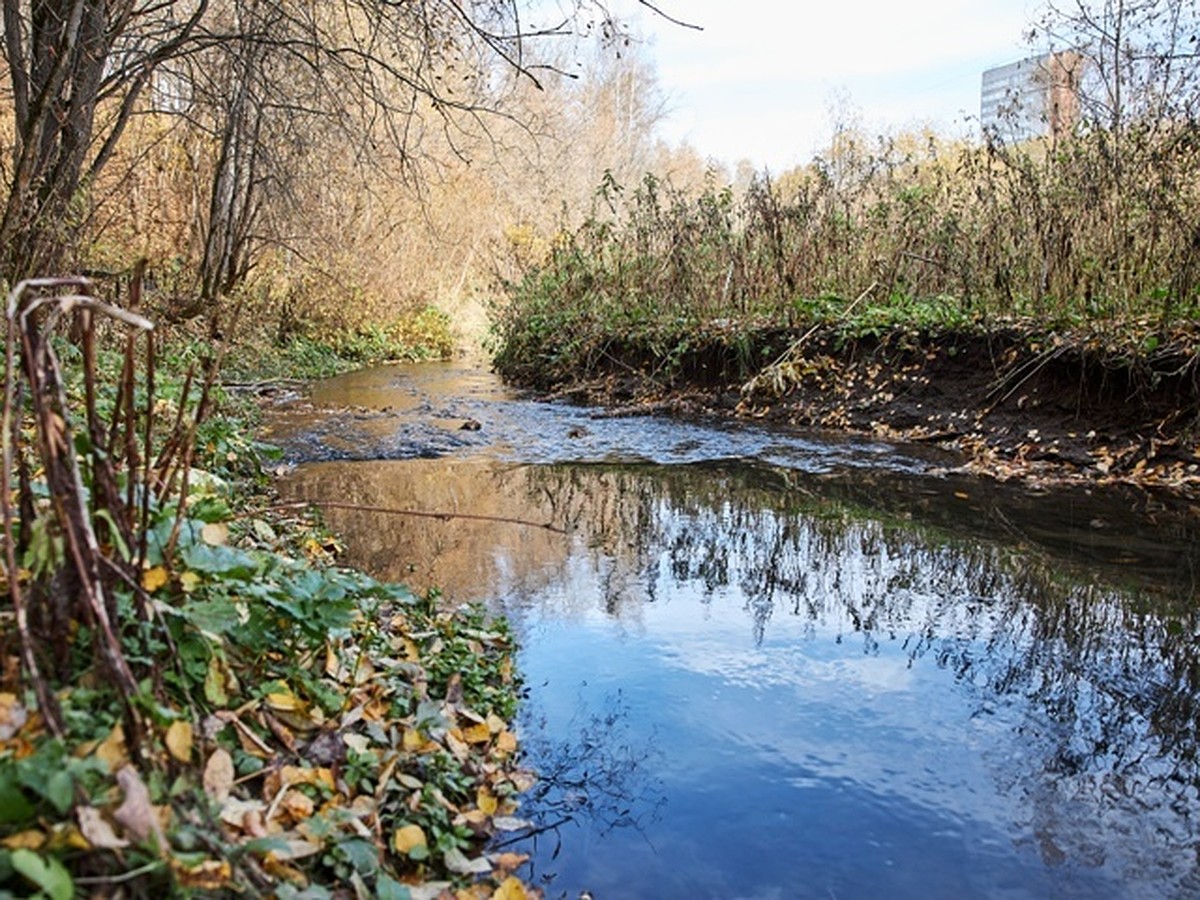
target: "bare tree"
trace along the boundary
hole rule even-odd
[[[529,52],[530,40],[571,33],[585,20],[601,23],[606,36],[622,33],[601,0],[572,0],[562,20],[543,27],[529,27],[520,4],[506,0],[352,0],[339,4],[274,0],[3,0],[3,43],[16,130],[7,196],[0,222],[0,276],[11,280],[61,266],[69,259],[90,184],[110,160],[131,118],[145,109],[146,88],[161,71],[191,92],[199,84],[225,88],[209,96],[223,114],[209,122],[221,145],[204,239],[204,291],[214,293],[245,269],[250,238],[259,207],[253,192],[263,184],[265,126],[287,115],[366,123],[352,152],[366,152],[381,141],[406,149],[421,129],[434,124],[451,131],[462,120],[481,121],[494,111],[487,99],[469,88],[485,84],[496,67],[507,67],[536,82],[540,68]],[[158,111],[186,115],[195,109],[187,102],[182,108]],[[208,74],[225,72],[224,81]]]
[[[1080,98],[1085,124],[1102,127],[1118,136],[1127,126],[1156,127],[1195,120],[1200,94],[1200,12],[1196,0],[1074,0],[1070,3],[1048,3],[1032,33],[1033,39],[1057,49],[1069,48],[1086,60]]]

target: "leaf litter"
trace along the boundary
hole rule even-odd
[[[0,694],[0,885],[13,878],[50,896],[71,896],[64,884],[105,895],[123,885],[134,897],[167,885],[174,891],[288,897],[530,898],[541,896],[515,874],[528,859],[523,854],[486,852],[492,835],[528,825],[516,816],[519,796],[534,780],[518,763],[518,741],[510,727],[520,687],[512,666],[514,644],[504,622],[490,620],[480,608],[448,609],[437,593],[424,597],[330,565],[336,548],[308,519],[268,525],[258,517],[249,523],[200,523],[183,529],[176,557],[159,559],[143,578],[177,651],[176,672],[167,677],[171,704],[153,709],[154,730],[146,746],[131,746],[120,719],[55,740],[15,677],[20,667],[6,659]],[[68,718],[103,700],[103,690],[82,680],[59,691]],[[56,796],[42,779],[65,759]]]

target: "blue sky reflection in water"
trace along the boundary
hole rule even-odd
[[[1035,493],[958,476],[934,475],[865,447],[823,446],[818,435],[759,439],[684,426],[710,459],[650,464],[621,444],[637,438],[632,422],[588,421],[590,462],[571,462],[565,433],[579,414],[480,389],[464,402],[424,394],[412,401],[413,417],[474,415],[500,444],[431,445],[433,458],[370,460],[371,447],[358,441],[355,459],[303,464],[282,487],[288,494],[368,505],[512,516],[566,526],[570,535],[470,521],[410,520],[331,510],[327,518],[347,539],[351,560],[381,576],[443,586],[454,600],[485,599],[511,616],[524,645],[521,662],[530,689],[521,738],[542,779],[521,811],[547,830],[510,846],[534,854],[530,874],[552,897],[711,898],[1163,897],[1200,895],[1197,861],[1197,580],[1200,558],[1196,516],[1115,494]],[[366,419],[391,455],[385,420],[417,451],[420,438],[399,415]],[[303,422],[289,421],[290,453],[314,446]],[[669,448],[671,424],[653,421],[645,434]],[[779,464],[780,446],[812,460],[801,469]],[[775,448],[764,459],[728,459],[758,444]],[[372,408],[400,405],[382,394]]]
[[[1005,568],[994,551],[925,545],[914,533],[891,533],[876,521],[822,522],[797,516],[734,523],[715,510],[683,515],[660,503],[659,539],[644,546],[642,571],[620,571],[621,563],[580,544],[560,578],[507,607],[523,624],[526,648],[521,661],[533,696],[527,732],[536,763],[551,773],[538,818],[571,820],[535,843],[535,873],[551,877],[549,897],[591,889],[597,897],[1081,897],[1169,895],[1174,877],[1185,877],[1190,862],[1156,832],[1187,827],[1139,807],[1166,804],[1166,793],[1144,783],[1125,798],[1110,766],[1153,749],[1144,723],[1127,722],[1111,753],[1094,754],[1096,738],[1113,739],[1113,725],[1131,713],[1096,695],[1123,686],[1088,681],[1112,676],[1105,655],[1145,662],[1123,635],[1093,657],[1071,657],[1069,630],[1053,636],[1054,623],[1021,595],[1039,580]],[[779,574],[805,583],[777,586],[771,601],[764,601],[763,555],[775,554]],[[1049,665],[1078,666],[1083,672],[1028,671],[1029,659],[1044,655]],[[1109,603],[1089,587],[1067,589],[1073,602]],[[561,786],[553,769],[566,759]]]

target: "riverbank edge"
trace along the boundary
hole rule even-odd
[[[193,433],[191,486],[176,554],[142,573],[141,588],[166,618],[188,619],[210,585],[249,597],[262,593],[262,582],[292,579],[337,609],[338,634],[303,655],[327,683],[320,698],[238,659],[236,625],[207,624],[202,636],[216,646],[205,667],[202,697],[186,698],[179,709],[157,706],[143,735],[131,734],[116,704],[91,672],[56,683],[57,699],[72,721],[61,739],[52,734],[15,657],[5,654],[0,695],[0,897],[12,889],[58,898],[83,890],[134,896],[238,893],[250,896],[399,896],[414,898],[540,897],[513,873],[526,859],[519,853],[491,851],[489,837],[525,825],[513,814],[534,776],[521,765],[512,709],[523,693],[511,635],[504,619],[433,592],[418,597],[402,585],[383,584],[339,563],[343,546],[312,510],[279,505],[269,471],[270,447],[260,442],[263,405],[282,383],[304,390],[329,373],[321,369],[335,359],[338,373],[381,363],[383,358],[349,358],[329,346],[311,369],[300,363],[285,378],[249,367],[252,386],[218,381],[207,422],[219,425],[205,440]],[[383,677],[397,671],[431,712],[381,722]],[[167,670],[187,663],[169,639],[160,654],[139,661]],[[427,806],[447,819],[456,840],[448,844],[420,813]],[[303,614],[272,594],[278,620],[304,630]],[[343,727],[331,730],[320,709],[334,696],[342,698]],[[346,828],[300,834],[309,815],[315,823],[329,812]],[[175,389],[182,375],[169,365],[158,371],[158,391]],[[364,723],[392,726],[387,739],[350,732]],[[350,766],[363,778],[380,778],[375,794],[350,782]],[[233,730],[236,767],[216,732]],[[12,650],[9,616],[3,615],[0,648]],[[349,876],[332,881],[313,864],[347,870]],[[356,840],[378,852],[369,859],[345,848]],[[289,665],[287,646],[265,657]],[[242,762],[256,756],[262,767],[243,772]],[[86,694],[86,710],[75,709],[71,696]],[[378,799],[385,792],[402,796],[403,804]]]
[[[1095,330],[1051,330],[1025,323],[1010,323],[985,329],[922,329],[896,325],[865,332],[834,322],[790,327],[764,326],[747,328],[719,322],[678,334],[609,335],[548,365],[500,363],[497,370],[508,382],[603,409],[597,415],[632,415],[656,412],[753,420],[784,428],[817,428],[943,448],[953,454],[962,469],[1003,481],[1016,479],[1036,486],[1058,483],[1129,484],[1191,498],[1200,497],[1200,344],[1195,326],[1168,333],[1145,331],[1132,343]]]
[[[458,759],[469,782],[466,792],[475,798],[477,804],[455,816],[455,826],[468,828],[477,845],[448,861],[441,847],[420,856],[405,847],[404,828],[385,843],[384,851],[420,864],[403,879],[402,888],[409,900],[532,900],[543,895],[514,874],[528,858],[516,852],[489,852],[489,840],[501,832],[529,825],[516,817],[521,796],[537,779],[521,762],[520,742],[514,731],[516,715],[498,717],[490,711],[484,720],[463,704],[463,683],[473,683],[519,706],[524,685],[516,664],[517,647],[506,618],[476,605],[462,605],[435,589],[418,599],[436,619],[477,639],[483,628],[499,633],[499,658],[489,660],[481,649],[448,675],[441,711],[449,725],[428,733],[421,727],[423,746],[409,747],[406,740],[397,750],[419,757],[434,750]],[[340,346],[314,340],[309,357],[291,361],[282,377],[279,369],[251,367],[239,373],[246,379],[224,384],[236,413],[265,448],[273,446],[263,436],[265,408],[278,402],[279,393],[308,394],[319,380],[381,365],[446,361],[449,351],[434,357],[388,342],[365,354],[346,354]],[[371,579],[337,561],[347,552],[340,535],[327,527],[318,503],[299,511],[286,504],[282,507],[268,506],[259,513],[295,541],[303,540],[321,559],[319,564]],[[264,470],[267,480],[250,485],[250,506],[278,503],[274,473]],[[427,640],[414,647],[404,627],[400,633],[410,663],[415,652],[424,657]],[[435,802],[449,811],[448,792],[435,784]],[[364,655],[363,660],[372,668],[395,661]],[[483,741],[467,732],[487,724],[488,737]],[[407,777],[393,758],[392,771],[401,782]],[[435,651],[443,642],[444,634],[432,630]],[[384,585],[407,593],[409,587],[399,582]],[[418,851],[431,836],[417,833]],[[311,547],[314,533],[320,538],[319,547]]]

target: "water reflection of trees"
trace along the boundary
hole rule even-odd
[[[612,616],[655,599],[665,572],[676,586],[689,585],[707,602],[717,595],[740,596],[756,641],[769,641],[772,617],[786,614],[803,620],[808,630],[861,640],[863,653],[878,653],[882,642],[900,642],[912,663],[929,656],[974,691],[981,710],[1003,714],[1019,733],[1020,758],[998,766],[1003,787],[1028,801],[1030,832],[1046,861],[1098,861],[1115,852],[1109,842],[1129,847],[1131,826],[1151,845],[1184,849],[1197,843],[1193,815],[1200,810],[1197,724],[1200,671],[1195,581],[1198,553],[1194,519],[1179,517],[1158,533],[1152,524],[1121,525],[1122,541],[1092,544],[1082,555],[1030,540],[1028,535],[1072,523],[1097,511],[1089,502],[1067,515],[1054,499],[1007,506],[965,505],[949,490],[939,505],[925,495],[919,523],[896,500],[904,485],[821,481],[734,467],[679,468],[554,467],[529,471],[529,491],[552,498],[556,514],[579,530],[607,584],[621,585],[603,601]],[[1196,879],[1194,854],[1174,856],[1180,878]],[[1162,865],[1161,855],[1149,854],[1126,865]],[[871,504],[871,489],[892,492],[887,504]],[[1079,829],[1079,811],[1093,821]]]
[[[563,727],[552,732],[545,722],[529,721],[522,724],[522,749],[525,760],[536,767],[537,782],[521,800],[526,807],[538,811],[538,821],[525,831],[503,840],[498,847],[519,844],[531,850],[535,858],[554,859],[561,849],[564,829],[584,823],[601,838],[616,829],[632,829],[641,834],[659,818],[667,797],[660,779],[653,774],[664,757],[653,736],[639,739],[630,727],[628,703],[620,691],[605,696],[602,707],[594,710],[581,696],[572,719]],[[538,854],[539,843],[549,840],[555,845],[548,854]]]
[[[1197,695],[1200,690],[1196,572],[1200,570],[1200,537],[1195,516],[1166,509],[1125,507],[1077,493],[1038,497],[985,485],[862,473],[834,479],[747,465],[498,467],[438,460],[387,466],[314,467],[301,495],[375,505],[516,516],[566,527],[571,535],[459,521],[433,522],[342,513],[329,515],[363,564],[379,575],[443,585],[454,600],[502,595],[514,610],[529,596],[557,606],[548,615],[581,615],[596,605],[615,620],[634,622],[667,591],[685,587],[704,603],[739,601],[756,641],[770,642],[773,622],[785,616],[811,633],[857,641],[867,655],[900,646],[913,664],[931,659],[974,691],[980,715],[994,716],[1014,733],[1018,757],[996,763],[1001,788],[1027,801],[1029,829],[1046,859],[1095,860],[1121,846],[1192,847],[1200,781]],[[1171,864],[1187,869],[1196,864],[1178,849]]]

